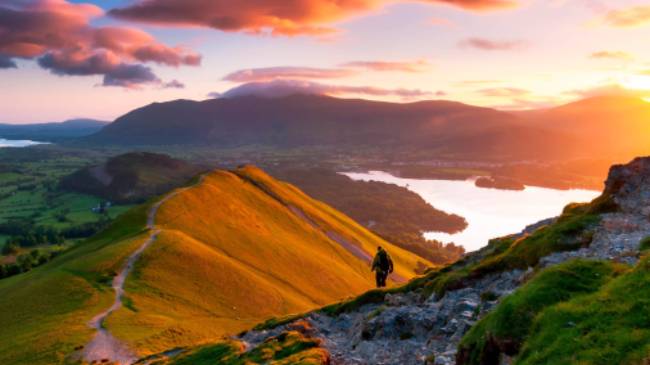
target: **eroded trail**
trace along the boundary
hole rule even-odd
[[[124,285],[127,277],[132,270],[136,262],[144,251],[155,241],[160,231],[155,225],[155,218],[158,210],[163,203],[180,193],[201,183],[203,179],[202,176],[198,183],[190,187],[177,190],[169,194],[152,206],[148,213],[146,226],[150,231],[149,237],[141,246],[130,255],[121,271],[113,278],[112,287],[115,293],[115,300],[112,306],[103,312],[94,317],[89,323],[90,327],[97,330],[97,333],[91,341],[85,346],[83,356],[84,360],[91,363],[110,363],[122,365],[128,365],[134,363],[138,358],[135,353],[131,350],[123,343],[112,335],[104,325],[105,322],[109,315],[121,307],[124,293]]]

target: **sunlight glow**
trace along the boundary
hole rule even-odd
[[[628,89],[635,90],[650,90],[650,76],[642,75],[634,75],[636,76],[624,78],[621,82],[622,86]]]

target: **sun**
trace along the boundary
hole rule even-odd
[[[634,75],[636,76],[631,76],[621,79],[621,85],[627,89],[633,90],[646,91],[650,91],[650,75]]]

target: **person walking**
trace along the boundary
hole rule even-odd
[[[381,288],[386,286],[386,280],[389,274],[393,272],[393,262],[390,256],[386,250],[379,246],[376,254],[372,262],[372,266],[371,271],[375,271],[376,284],[377,288]]]

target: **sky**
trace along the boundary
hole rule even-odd
[[[428,99],[445,99],[508,110],[550,107],[587,97],[608,94],[621,94],[650,97],[650,1],[634,0],[176,0],[0,0],[0,122],[17,123],[49,122],[81,117],[112,120],[133,109],[152,103],[178,99],[200,100],[256,93],[275,95],[299,91],[347,97],[406,102]]]

